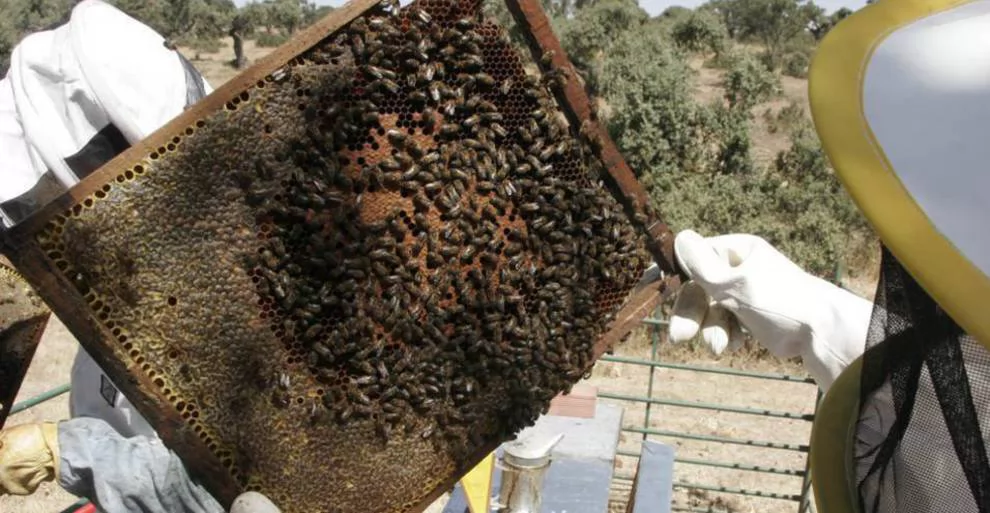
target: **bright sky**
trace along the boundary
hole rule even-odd
[[[668,7],[676,5],[687,7],[695,7],[705,2],[705,0],[638,0],[640,6],[652,16],[660,13]],[[815,3],[823,7],[828,13],[842,7],[846,7],[855,10],[865,5],[865,0],[815,0]],[[314,0],[317,5],[324,5],[339,6],[345,4],[348,0]],[[234,0],[237,5],[244,5],[249,0]],[[403,0],[403,4],[408,3]]]

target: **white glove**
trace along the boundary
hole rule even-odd
[[[717,355],[728,347],[737,348],[742,340],[740,323],[762,344],[779,358],[801,357],[806,369],[823,390],[827,390],[845,367],[862,354],[872,311],[872,303],[826,281],[806,273],[763,239],[752,235],[739,234],[705,238],[689,230],[678,234],[675,240],[675,253],[681,268],[692,278],[679,293],[669,327],[670,339],[675,342],[692,339],[701,331],[703,339]]]
[[[230,513],[280,513],[280,511],[269,498],[264,495],[257,492],[248,491],[238,496],[231,507]]]

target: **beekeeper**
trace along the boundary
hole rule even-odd
[[[815,127],[828,157],[850,196],[875,229],[882,243],[880,280],[872,303],[806,273],[758,236],[741,234],[706,238],[688,230],[675,238],[677,260],[692,279],[677,299],[669,329],[672,340],[685,340],[698,335],[717,352],[739,345],[742,325],[774,354],[786,358],[800,356],[808,371],[827,393],[815,419],[810,456],[818,511],[825,513],[990,512],[990,351],[990,235],[988,231],[990,178],[990,0],[879,0],[840,22],[820,44],[810,70],[809,91]]]
[[[148,27],[107,4],[94,0],[79,2],[66,22],[26,37],[12,52],[10,69],[0,84],[0,221],[9,228],[133,144],[141,140],[211,91],[210,86],[186,59],[168,46],[163,38]],[[153,430],[81,347],[71,370],[70,421],[12,426],[0,433],[0,494],[31,495],[42,482],[54,480],[70,493],[90,499],[102,512],[220,513],[226,511],[202,486],[191,480],[178,457],[163,445]],[[278,513],[274,505],[256,492],[240,496],[230,510],[245,513]]]

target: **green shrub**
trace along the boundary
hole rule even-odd
[[[223,48],[223,44],[220,39],[212,38],[199,38],[181,42],[185,45],[188,46],[198,54],[201,53],[217,53]]]
[[[808,119],[802,106],[797,103],[792,101],[775,114],[772,109],[767,109],[763,116],[768,132],[773,134],[784,131],[790,131],[807,123]]]
[[[687,15],[675,20],[670,30],[672,38],[679,47],[691,52],[711,52],[717,55],[724,52],[728,43],[728,34],[724,23],[713,13],[706,11],[692,11]]]
[[[565,22],[559,21],[557,28],[562,46],[576,67],[584,73],[589,89],[597,92],[599,84],[597,78],[600,73],[602,61],[610,56],[615,42],[628,32],[637,33],[641,31],[641,25],[649,19],[647,13],[641,9],[634,0],[602,0],[576,12],[574,18]]]
[[[257,36],[255,42],[258,47],[270,48],[279,46],[288,40],[285,35],[278,33],[260,32]]]
[[[600,93],[612,110],[608,123],[609,133],[623,152],[632,168],[638,172],[646,170],[675,170],[680,169],[703,170],[713,162],[713,153],[718,143],[712,139],[714,125],[710,110],[696,104],[691,97],[693,72],[687,65],[684,57],[662,31],[656,29],[648,32],[628,33],[617,38],[600,69]]]
[[[786,56],[783,64],[782,73],[788,76],[799,78],[807,78],[808,70],[810,63],[810,58],[807,54],[801,53],[791,53]]]
[[[750,54],[743,52],[737,52],[731,61],[725,77],[725,97],[731,107],[745,110],[764,102],[780,94],[782,90],[779,77]]]

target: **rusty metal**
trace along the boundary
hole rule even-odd
[[[516,410],[507,409],[510,371],[499,375],[470,404],[480,414],[458,427],[445,415],[436,431],[474,438],[436,441],[431,428],[409,434],[391,432],[372,421],[325,423],[322,401],[356,382],[314,374],[298,333],[281,306],[259,291],[264,275],[245,256],[263,254],[274,227],[270,219],[259,220],[247,194],[234,190],[233,183],[265,166],[277,166],[307,147],[299,142],[314,126],[315,98],[361,96],[360,88],[330,91],[336,72],[355,71],[320,53],[356,19],[378,9],[374,0],[355,0],[309,28],[171,122],[102,167],[40,211],[0,236],[0,248],[161,436],[221,502],[229,505],[238,492],[249,489],[267,493],[286,513],[326,511],[416,512],[423,509],[511,434],[499,431]],[[566,361],[588,349],[590,357],[566,375],[575,382],[600,354],[626,336],[653,307],[676,289],[669,230],[652,216],[645,195],[607,137],[593,121],[584,124],[583,137],[601,141],[598,156],[611,177],[611,193],[629,215],[613,223],[616,229],[638,226],[622,253],[600,255],[629,265],[596,271],[595,311],[579,321],[610,323],[593,337],[567,340]],[[419,128],[423,114],[395,101],[382,107],[377,135],[370,134],[366,143],[339,151],[348,163],[383,163],[397,135],[428,147],[436,137]],[[436,214],[412,214],[421,197],[365,194],[348,191],[340,197],[359,214],[349,223],[359,227],[384,222],[389,209],[408,209],[407,225],[435,229],[444,222]],[[406,30],[413,12],[449,27],[475,14],[480,5],[475,1],[422,0],[403,10]],[[500,78],[523,70],[492,22],[484,21],[478,30]],[[647,247],[670,278],[636,288],[630,286],[646,266]],[[567,160],[551,172],[563,183],[590,188],[581,166]],[[501,230],[529,230],[536,223],[504,212],[489,219]],[[509,118],[524,119],[532,104],[517,99],[499,104]],[[574,115],[583,90],[563,102],[574,133],[588,117]],[[562,389],[559,377],[531,363],[515,362],[514,372],[542,371],[541,379]],[[437,392],[451,383],[433,385],[453,370],[419,372]],[[530,273],[552,268],[535,251],[527,256]],[[392,351],[406,347],[380,326],[376,332]],[[462,199],[469,203],[480,196],[481,180],[474,177]],[[505,269],[510,260],[498,250],[486,255],[494,268]],[[481,256],[451,265],[467,273],[481,267]],[[535,295],[526,302],[534,318],[549,299]],[[421,430],[419,414],[405,413],[401,422]],[[443,306],[456,305],[462,291],[453,286]],[[580,279],[566,286],[565,293],[588,292]],[[352,410],[327,408],[333,416],[350,418]],[[358,394],[359,400],[379,407],[385,402]],[[428,309],[410,305],[422,323]],[[406,251],[417,243],[407,236],[399,243]],[[546,18],[530,4],[527,17]],[[376,370],[384,382],[397,373]],[[280,201],[281,194],[270,193],[263,201]],[[492,205],[479,198],[479,213]],[[447,338],[459,326],[445,325]],[[554,59],[569,65],[561,50]],[[333,399],[335,407],[352,399]],[[359,337],[353,344],[373,344]],[[338,316],[326,322],[345,324]],[[345,231],[355,226],[333,225]]]
[[[0,428],[3,427],[40,340],[51,313],[31,287],[4,259],[0,256]]]

